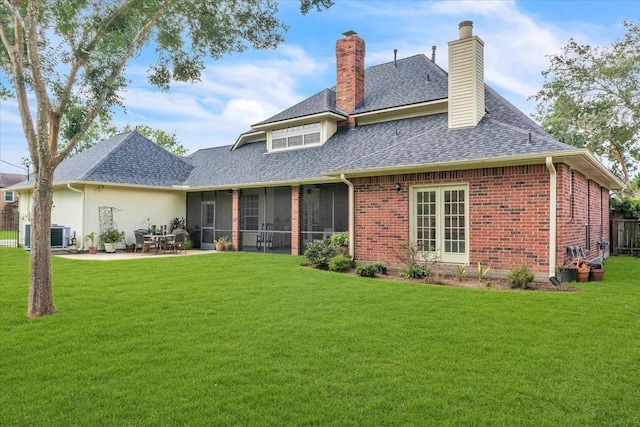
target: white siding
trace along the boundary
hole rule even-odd
[[[98,186],[87,186],[85,192],[86,201],[85,224],[85,235],[94,230],[98,236],[100,229],[99,206],[112,207],[114,225],[120,230],[125,231],[125,238],[127,242],[135,242],[133,231],[137,228],[145,228],[149,225],[168,225],[172,218],[186,216],[186,197],[184,191],[174,191],[143,189],[113,188]]]
[[[476,36],[449,42],[449,78],[448,87],[449,109],[448,119],[450,128],[474,126],[483,118],[485,107],[484,103],[483,50],[483,42]]]

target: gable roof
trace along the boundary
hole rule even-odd
[[[262,125],[269,124],[322,113],[334,113],[342,116],[346,118],[348,114],[336,107],[336,95],[335,88],[330,89],[325,89],[318,93],[304,100],[265,120],[254,125],[254,127],[259,127]]]

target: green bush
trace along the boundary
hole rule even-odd
[[[356,267],[356,274],[357,274],[363,277],[377,277],[377,274],[383,271],[384,267],[379,263],[373,263],[371,264],[358,264]]]
[[[409,278],[420,279],[428,277],[431,273],[429,269],[423,266],[418,264],[414,264],[404,269],[400,272],[400,276],[405,278]]]
[[[310,264],[316,268],[326,270],[329,268],[329,263],[332,258],[340,253],[341,253],[340,247],[332,244],[329,238],[321,241],[309,243],[303,255],[309,260]]]
[[[530,289],[530,285],[534,278],[534,274],[530,272],[526,265],[522,265],[522,266],[515,269],[510,272],[508,276],[508,281],[510,288]]]
[[[335,245],[344,247],[348,246],[349,242],[349,237],[348,232],[336,232],[338,233],[333,233],[331,236],[331,242]]]
[[[350,269],[352,265],[350,257],[342,253],[339,253],[333,257],[329,260],[328,269],[331,271],[342,272]]]

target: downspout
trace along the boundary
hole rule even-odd
[[[546,159],[546,165],[550,174],[550,187],[549,192],[550,196],[549,233],[549,277],[555,277],[556,261],[556,246],[557,220],[556,216],[557,206],[557,173],[553,163],[552,157],[548,156]]]
[[[349,244],[349,254],[353,259],[354,255],[355,221],[354,194],[354,187],[353,183],[346,178],[345,174],[341,174],[340,178],[348,187],[348,222]]]
[[[72,187],[70,183],[67,184],[67,188],[82,195],[81,204],[81,225],[80,236],[76,235],[76,247],[78,247],[78,239],[81,239],[82,244],[79,248],[84,250],[84,246],[85,240],[84,241],[85,221],[85,195],[84,191],[77,189]]]

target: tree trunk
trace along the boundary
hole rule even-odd
[[[56,310],[53,304],[51,273],[51,238],[50,233],[52,204],[53,200],[53,169],[43,164],[35,175],[31,221],[31,268],[29,302],[27,316],[31,318],[54,314]]]

